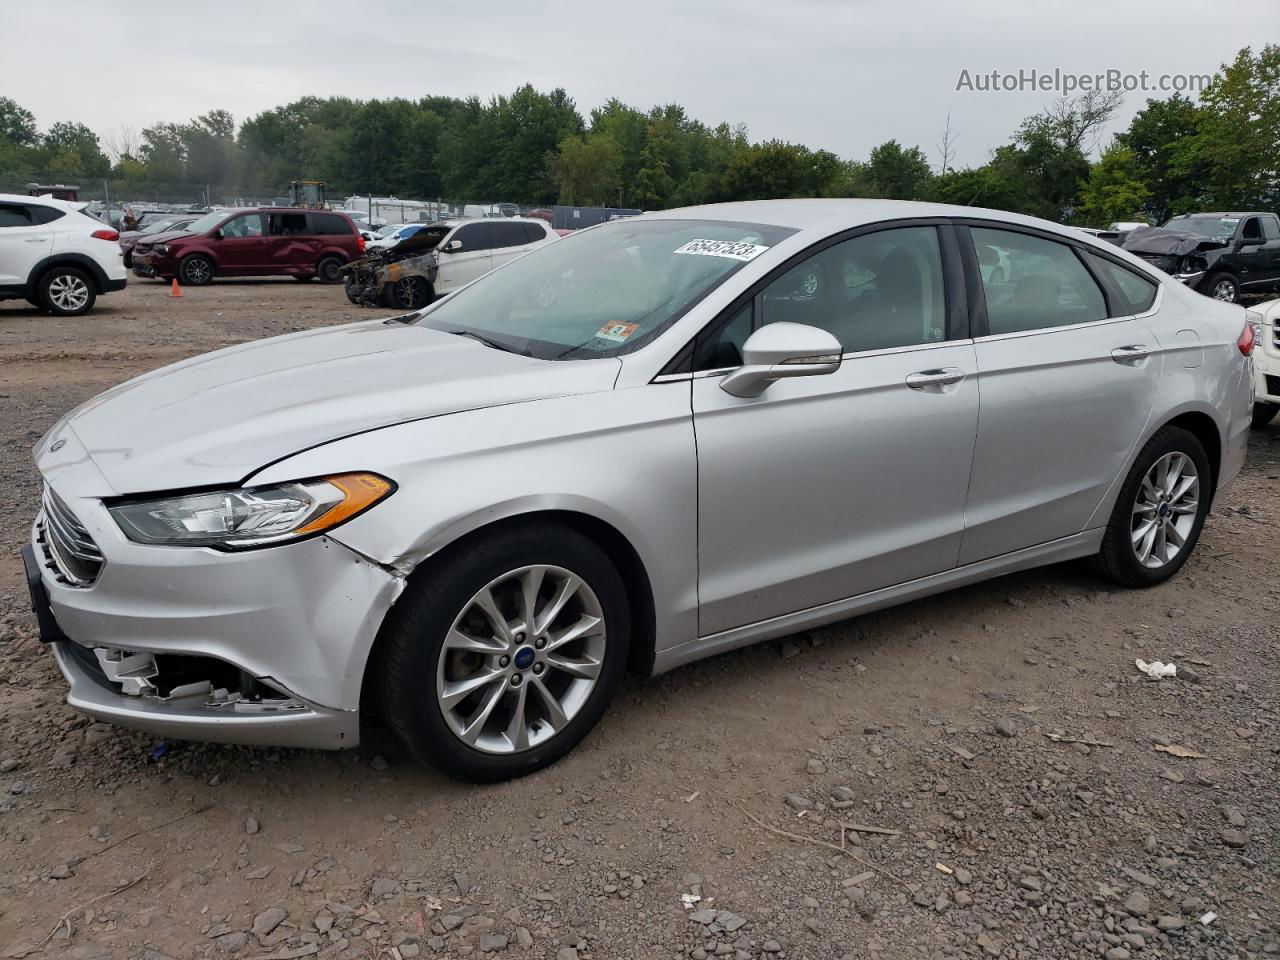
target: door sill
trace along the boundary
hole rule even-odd
[[[1093,555],[1100,550],[1105,528],[1098,528],[896,585],[715,633],[656,652],[653,671],[655,675],[706,657],[800,631],[821,626],[858,615],[1017,571]]]

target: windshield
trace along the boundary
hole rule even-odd
[[[197,219],[186,228],[189,233],[204,233],[216,227],[228,218],[235,211],[222,210],[209,213]]]
[[[180,229],[181,220],[159,220],[142,228],[141,232],[145,234],[152,234],[171,231],[176,229]]]
[[[385,238],[394,234],[404,226],[400,224],[387,224],[377,231],[377,236],[380,238]]]
[[[1165,224],[1166,228],[1181,230],[1206,237],[1215,238],[1228,238],[1233,237],[1240,218],[1222,217],[1188,217],[1169,221]]]
[[[681,317],[685,312],[752,259],[796,231],[788,228],[722,221],[629,219],[611,223],[541,246],[428,309],[418,323],[448,332],[472,335],[502,349],[544,359],[581,359],[620,355],[644,346]],[[447,270],[449,253],[443,253],[440,269]]]

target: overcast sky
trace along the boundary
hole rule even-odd
[[[490,97],[529,82],[542,90],[564,86],[583,114],[612,96],[642,108],[677,101],[696,119],[746,124],[752,140],[780,138],[862,160],[872,146],[892,138],[924,149],[934,166],[947,113],[958,136],[956,159],[961,166],[979,164],[1028,116],[1055,98],[1055,93],[956,91],[961,72],[1069,71],[1080,75],[1113,69],[1158,75],[1211,73],[1244,46],[1260,47],[1280,26],[1273,0],[1129,0],[968,0],[962,3],[919,0],[630,0],[367,2],[252,3],[230,0],[201,4],[131,0],[130,4],[75,0],[56,6],[3,0],[8,39],[0,66],[0,91],[33,111],[42,130],[57,120],[83,121],[102,136],[163,121],[180,122],[213,108],[228,109],[239,120],[307,94],[375,98],[437,94]],[[1151,94],[1132,93],[1113,127],[1123,125]]]

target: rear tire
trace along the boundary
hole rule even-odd
[[[1265,402],[1255,402],[1252,412],[1251,421],[1252,428],[1259,429],[1266,427],[1275,417],[1280,410],[1280,404]]]
[[[183,259],[179,267],[178,279],[183,286],[201,286],[211,283],[215,272],[213,263],[209,258],[198,254],[193,254]]]
[[[340,258],[332,256],[323,257],[317,264],[315,276],[322,282],[329,284],[341,282],[342,278],[340,270],[345,264]]]
[[[1235,277],[1228,273],[1217,273],[1208,277],[1200,286],[1200,292],[1209,297],[1225,302],[1238,303],[1240,294],[1239,285]]]
[[[69,266],[55,266],[41,277],[37,286],[37,298],[42,309],[55,316],[77,316],[88,312],[94,305],[96,297],[93,281],[83,270]]]
[[[1213,494],[1209,459],[1201,443],[1192,433],[1179,427],[1167,426],[1158,431],[1140,451],[1122,487],[1105,532],[1101,551],[1093,559],[1094,571],[1120,585],[1138,588],[1153,587],[1170,579],[1184,565],[1197,544]],[[1174,479],[1169,469],[1170,490],[1159,479],[1162,465],[1180,465],[1180,475]]]
[[[589,538],[556,522],[518,524],[481,535],[436,559],[412,579],[383,626],[375,675],[385,718],[415,757],[452,777],[473,782],[494,782],[529,774],[554,762],[575,747],[598,722],[623,680],[630,641],[630,610],[623,582],[605,552]],[[521,598],[533,571],[538,571],[532,631]],[[497,678],[470,687],[462,700],[447,691],[491,674]],[[558,639],[585,623],[591,627],[578,639],[558,647]],[[561,669],[563,664],[594,669],[592,678]],[[559,591],[574,590],[556,613],[551,613]],[[494,598],[486,609],[477,602],[483,596]],[[557,716],[546,697],[551,696],[561,712]],[[501,626],[483,612],[494,609]],[[468,646],[478,636],[486,646]],[[505,631],[511,639],[496,639]]]

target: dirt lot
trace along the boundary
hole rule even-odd
[[[483,789],[445,781],[411,763],[385,734],[373,732],[358,752],[327,754],[169,743],[91,723],[70,713],[53,659],[35,640],[18,555],[39,498],[29,447],[66,408],[140,371],[242,340],[364,317],[335,287],[268,281],[218,284],[171,300],[161,285],[137,282],[84,319],[54,320],[10,302],[0,308],[0,955],[74,958],[325,957],[796,958],[1246,958],[1280,952],[1280,634],[1276,575],[1280,426],[1255,433],[1247,471],[1215,507],[1196,555],[1174,582],[1149,592],[1118,592],[1071,566],[1018,575],[628,684],[600,729],[565,762],[521,781]],[[1177,660],[1182,677],[1153,683],[1136,673],[1134,658]]]

